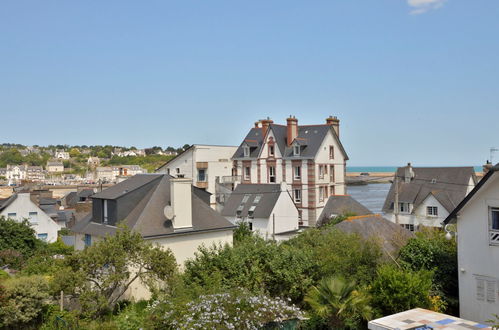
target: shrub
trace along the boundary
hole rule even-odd
[[[385,265],[378,268],[377,277],[372,284],[371,290],[372,298],[372,304],[384,315],[396,313],[418,307],[421,308],[433,309],[431,298],[432,294],[432,288],[433,272],[425,270],[414,271],[398,268],[392,265]]]
[[[14,259],[18,262],[15,264],[8,264],[12,268],[17,268],[21,265],[20,261],[29,257],[35,253],[38,249],[44,245],[44,243],[36,238],[34,229],[32,228],[27,220],[20,222],[12,219],[8,219],[2,216],[0,219],[0,234],[0,251],[10,250],[11,251],[16,251],[19,255]],[[0,266],[13,262],[12,253],[4,253],[0,258]],[[8,261],[4,259],[8,256]]]
[[[299,318],[303,315],[299,309],[289,304],[289,302],[278,298],[273,299],[263,295],[255,295],[240,291],[233,291],[231,292],[201,296],[196,300],[180,306],[171,304],[167,301],[163,302],[154,301],[149,310],[155,317],[157,328],[176,329],[260,329],[266,324],[273,322],[281,322],[286,320]]]
[[[3,327],[12,328],[28,324],[38,318],[42,311],[44,304],[44,300],[48,298],[48,283],[42,276],[31,276],[29,277],[21,277],[8,279],[2,282],[5,288],[4,302],[0,307],[0,323]]]

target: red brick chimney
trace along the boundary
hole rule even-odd
[[[298,121],[295,117],[290,115],[288,119],[287,117],[287,145],[290,146],[298,134]]]
[[[335,116],[329,116],[326,120],[327,125],[328,125],[332,126],[337,136],[339,137],[340,134],[339,129],[339,123],[340,123],[339,119]]]
[[[273,123],[273,119],[272,121],[268,116],[267,119],[265,119],[261,120],[262,130],[263,137],[265,137],[269,127],[269,125]]]

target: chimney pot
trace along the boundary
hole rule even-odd
[[[175,217],[174,220],[174,229],[192,228],[192,180],[187,178],[170,178],[170,203],[173,209]]]
[[[335,116],[330,115],[327,119],[326,117],[326,124],[332,126],[337,136],[339,137],[339,133],[340,133],[339,129],[339,125],[340,123],[339,119]]]
[[[290,115],[288,119],[287,117],[287,145],[290,146],[298,134],[298,121],[295,117]]]

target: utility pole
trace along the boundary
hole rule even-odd
[[[398,175],[398,171],[396,171],[395,174],[394,182],[395,186],[395,198],[394,207],[395,223],[398,224],[399,224],[399,201],[399,192]]]
[[[273,215],[273,232],[272,236],[274,241],[275,241],[275,212]]]

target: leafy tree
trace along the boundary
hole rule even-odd
[[[184,144],[184,146],[182,148],[184,151],[190,148],[192,146],[188,144]]]
[[[238,244],[239,242],[243,242],[254,235],[253,231],[250,228],[248,223],[243,221],[242,221],[237,224],[238,225],[236,229],[234,230],[233,234],[233,238],[234,244]]]
[[[108,236],[82,251],[78,251],[64,259],[68,269],[57,274],[55,280],[60,289],[71,292],[78,296],[85,312],[90,315],[100,316],[105,314],[111,310],[135,280],[141,281],[151,289],[157,288],[157,284],[169,280],[176,271],[176,261],[170,250],[164,250],[144,240],[141,235],[123,227],[120,227],[114,236]]]
[[[393,314],[417,307],[431,309],[439,309],[437,305],[432,303],[433,272],[425,270],[415,271],[399,268],[393,265],[383,265],[378,270],[378,276],[371,285],[372,303],[383,315]]]
[[[249,236],[232,246],[227,245],[223,246],[201,247],[196,254],[194,259],[186,261],[183,278],[187,286],[199,286],[208,290],[214,286],[222,289],[243,288],[255,293],[264,292],[274,296],[282,296],[291,298],[295,302],[301,302],[306,291],[313,281],[310,275],[315,269],[315,264],[310,251],[297,249],[271,241],[267,241],[257,236]]]
[[[369,304],[370,297],[366,291],[358,290],[354,281],[348,281],[341,277],[332,277],[321,280],[317,286],[313,286],[309,291],[305,299],[312,309],[312,313],[327,320],[328,325],[333,328],[347,328],[356,329],[360,328],[363,322],[371,319],[374,313],[372,308]]]
[[[0,327],[11,328],[24,328],[24,326],[36,320],[41,314],[44,304],[44,300],[48,298],[48,283],[42,276],[31,276],[29,277],[21,277],[13,278],[3,281],[2,284],[5,287],[3,295],[3,302],[0,306]]]
[[[40,248],[45,244],[36,238],[34,229],[30,225],[28,221],[24,220],[20,222],[12,219],[6,219],[3,215],[0,219],[0,251],[5,251],[2,254],[5,259],[6,254],[5,250],[15,251],[20,254],[23,258],[27,258],[31,256]],[[0,256],[0,266],[6,263],[4,259]],[[19,264],[15,265],[19,267]]]
[[[429,229],[424,231],[417,233],[415,238],[411,238],[405,246],[401,248],[399,255],[400,263],[409,269],[416,271],[422,269],[435,271],[434,282],[437,288],[442,291],[446,301],[449,302],[450,312],[456,314],[459,312],[458,303],[459,298],[458,289],[457,243],[453,240],[449,241],[445,239],[445,235],[442,231]]]
[[[296,237],[286,242],[282,243],[283,246],[291,246],[296,250],[310,252],[315,263],[314,271],[311,275],[316,282],[323,278],[334,276],[340,276],[347,277],[362,285],[370,283],[376,276],[376,269],[381,260],[382,255],[379,245],[373,241],[368,241],[355,234],[350,234],[327,226],[323,229],[309,229]]]

